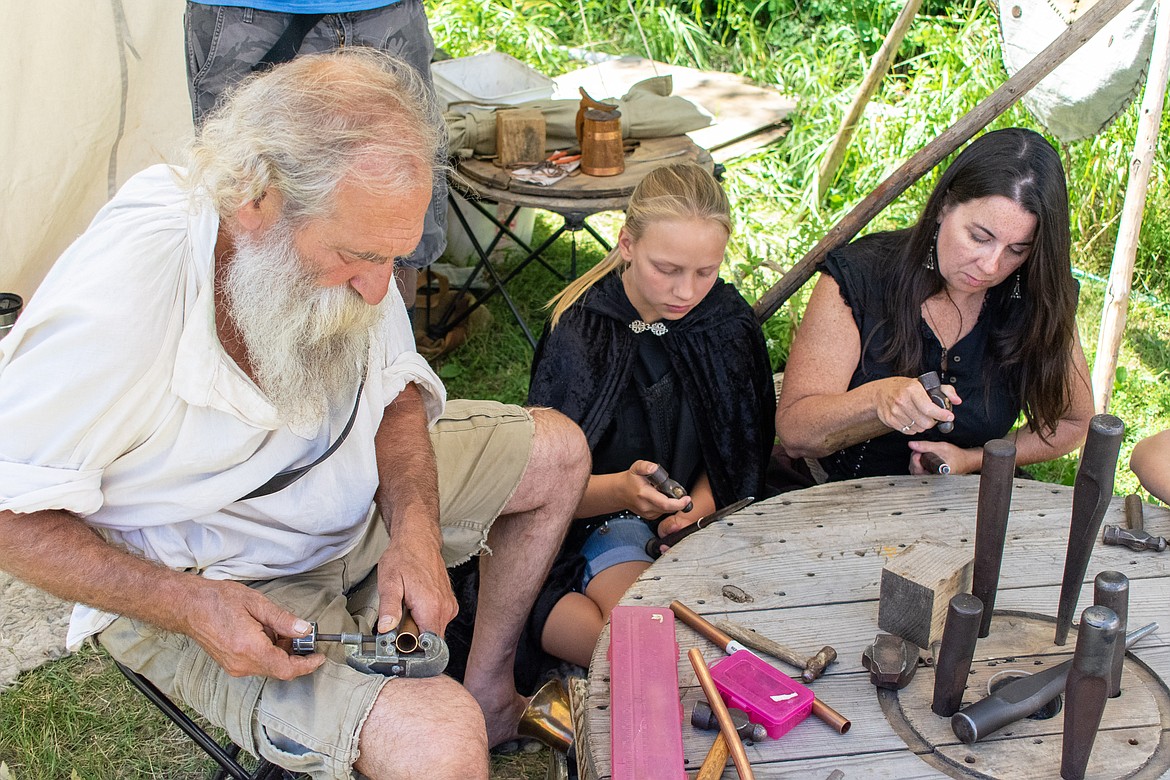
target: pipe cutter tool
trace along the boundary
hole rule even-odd
[[[417,637],[395,628],[388,632],[372,635],[357,633],[323,634],[318,632],[316,623],[312,623],[310,635],[292,639],[292,653],[298,655],[306,655],[317,651],[319,642],[340,642],[345,648],[347,665],[364,673],[396,677],[421,678],[437,676],[446,669],[449,659],[449,651],[444,639],[431,632],[422,632]]]

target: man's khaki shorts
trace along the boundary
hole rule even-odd
[[[296,772],[329,779],[354,777],[352,766],[358,755],[358,733],[387,677],[363,674],[347,666],[339,643],[322,648],[330,659],[313,673],[288,682],[260,677],[233,678],[225,673],[193,639],[135,620],[121,617],[97,637],[114,658],[152,680],[166,695],[184,702],[227,733],[243,749]],[[535,428],[531,414],[520,407],[485,401],[452,401],[430,433],[438,464],[444,559],[451,566],[489,549],[486,543],[490,527],[517,489],[528,462]],[[376,577],[372,571],[387,543],[385,528],[373,512],[364,540],[348,554],[309,573],[248,584],[292,613],[318,624],[320,632],[370,632],[377,615]]]

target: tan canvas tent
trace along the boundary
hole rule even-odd
[[[184,4],[178,0],[43,0],[33,3],[6,3],[6,28],[17,34],[13,45],[0,48],[0,157],[3,161],[3,186],[0,207],[0,291],[15,292],[28,299],[63,249],[84,230],[94,214],[129,176],[152,163],[177,160],[192,131],[186,84],[182,18]]]

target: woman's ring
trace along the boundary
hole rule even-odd
[[[907,433],[911,430],[911,425],[907,425],[903,426],[901,430],[903,433]]]

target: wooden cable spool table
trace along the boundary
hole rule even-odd
[[[825,778],[838,769],[848,778],[1059,778],[1063,717],[1020,721],[971,746],[959,743],[946,720],[930,713],[934,670],[924,666],[902,691],[877,690],[871,683],[860,656],[878,633],[879,584],[882,566],[900,550],[922,538],[973,551],[978,476],[905,477],[833,482],[758,503],[683,540],[648,569],[623,598],[621,604],[665,606],[676,598],[710,620],[731,619],[808,655],[827,644],[836,648],[839,660],[810,688],[853,723],[844,736],[811,716],[781,738],[747,746],[756,778]],[[1137,644],[1126,657],[1122,696],[1108,702],[1086,774],[1090,778],[1170,778],[1170,555],[1105,545],[1097,538],[1076,613],[1093,603],[1093,578],[1102,570],[1118,570],[1130,578],[1129,631],[1156,620],[1161,629]],[[978,643],[964,705],[983,697],[989,677],[1005,669],[1037,671],[1071,657],[1075,639],[1062,647],[1053,646],[1054,622],[1065,557],[1073,488],[1041,482],[1016,479],[991,635]],[[578,739],[585,779],[610,777],[608,628],[594,651]],[[698,646],[710,663],[724,654],[681,622],[676,623],[687,770],[697,770],[716,736],[689,725],[690,711],[702,695],[685,653]],[[1170,536],[1170,511],[1146,506],[1146,530],[1155,535]],[[1103,524],[1124,524],[1123,500],[1114,499]],[[796,677],[799,671],[772,660],[773,665]],[[737,777],[729,764],[722,777]]]

